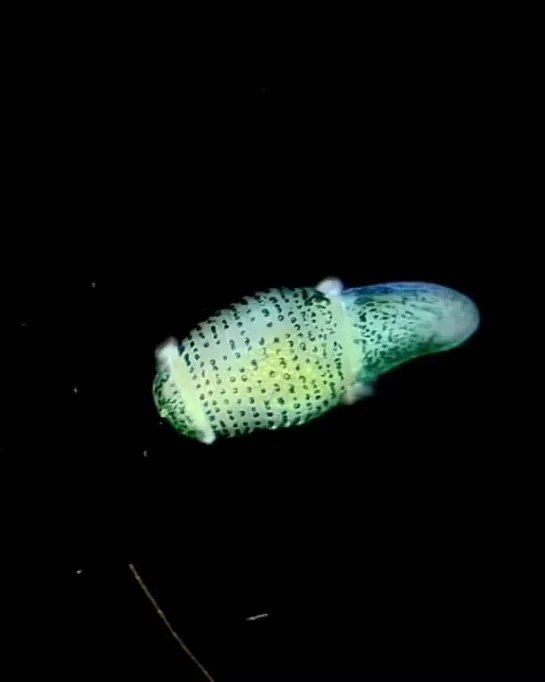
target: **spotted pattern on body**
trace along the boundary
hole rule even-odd
[[[351,404],[373,394],[375,381],[379,375],[417,356],[449,349],[463,343],[479,326],[479,313],[474,303],[460,292],[435,284],[412,282],[401,282],[343,290],[340,280],[330,277],[314,288],[272,289],[249,296],[217,312],[193,329],[180,344],[171,338],[156,351],[158,369],[153,386],[154,399],[159,412],[179,432],[210,444],[218,436],[237,436],[258,429],[273,429],[306,423],[340,403]]]
[[[314,289],[307,288],[298,290],[274,289],[251,296],[218,312],[196,327],[179,346],[179,352],[186,366],[191,384],[216,435],[235,436],[260,428],[278,428],[304,423],[319,416],[339,402],[353,378],[353,371],[346,361],[346,354],[339,339],[339,325],[343,323],[344,315],[338,303]],[[179,402],[173,402],[172,407],[177,411],[177,428],[188,419],[187,408],[180,412]]]

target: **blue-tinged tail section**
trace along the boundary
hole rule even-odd
[[[444,351],[459,346],[475,333],[479,326],[480,316],[477,306],[469,297],[453,289],[437,284],[422,282],[394,282],[344,290],[340,296],[353,326],[356,341],[362,348],[362,369],[360,377],[365,381],[372,381],[380,375],[407,361],[422,355]]]

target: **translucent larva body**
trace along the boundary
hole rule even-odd
[[[404,362],[423,354],[442,351],[464,342],[478,328],[479,316],[476,306],[464,295],[445,287],[424,283],[397,283],[344,290],[338,279],[327,279],[315,288],[275,289],[254,294],[218,312],[192,330],[181,343],[171,338],[157,349],[157,372],[153,386],[154,401],[161,415],[180,433],[210,444],[219,436],[237,436],[258,429],[273,429],[306,423],[341,403],[351,403],[372,393],[372,385],[379,375]]]

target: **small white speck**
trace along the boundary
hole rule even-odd
[[[23,327],[27,326],[26,325],[26,322],[22,322],[21,325]]]
[[[96,282],[92,282],[91,284],[92,288],[96,288]]]
[[[146,450],[143,451],[143,456],[146,457],[148,456],[148,451]]]
[[[260,614],[253,616],[247,617],[246,620],[249,621],[253,621],[267,617],[268,617],[269,614],[267,613],[262,613],[264,614]]]
[[[83,573],[83,569],[78,569],[76,572],[77,575],[79,575]]]
[[[74,386],[73,391],[74,394],[78,394],[79,390],[77,386]]]

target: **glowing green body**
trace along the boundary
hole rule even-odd
[[[319,416],[341,402],[353,402],[364,395],[379,375],[412,358],[458,345],[477,327],[479,315],[470,300],[449,289],[427,284],[402,283],[342,291],[327,280],[317,288],[275,289],[253,295],[217,313],[194,329],[180,345],[171,339],[158,350],[158,370],[153,387],[154,399],[159,412],[181,433],[210,444],[218,436],[238,436],[258,428],[274,429],[304,423]],[[458,311],[465,307],[466,330],[458,321],[453,321],[453,305]]]

